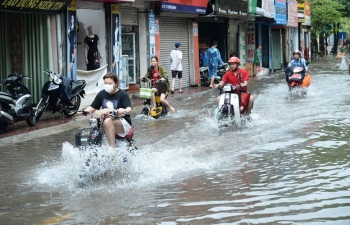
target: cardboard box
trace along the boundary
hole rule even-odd
[[[253,63],[249,62],[246,62],[245,68],[248,74],[248,76],[253,76]]]

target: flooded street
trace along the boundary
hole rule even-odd
[[[347,71],[338,70],[340,64],[319,62],[311,65],[312,81],[306,98],[289,99],[283,73],[253,78],[249,81],[250,91],[256,98],[252,116],[253,121],[240,129],[229,128],[220,132],[214,115],[215,99],[219,90],[211,90],[174,99],[169,95],[168,99],[179,112],[157,120],[142,117],[134,112],[132,119],[136,129],[135,136],[138,154],[126,163],[119,161],[108,166],[103,176],[90,180],[84,189],[78,186],[78,167],[82,162],[74,146],[74,135],[78,129],[43,137],[33,137],[32,141],[9,144],[1,147],[0,170],[0,224],[35,224],[39,225],[54,224],[159,224],[163,225],[190,224],[329,224],[343,225],[350,224],[350,129],[350,94],[349,90],[350,78]]]

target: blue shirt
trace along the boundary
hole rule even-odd
[[[290,61],[292,62],[289,63],[289,67],[301,67],[305,69],[306,70],[308,70],[308,66],[306,64],[306,60],[302,58],[297,59],[299,60],[294,59]]]

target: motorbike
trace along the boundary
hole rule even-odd
[[[50,77],[50,81],[45,83],[42,89],[42,94],[41,98],[39,102],[35,108],[35,116],[37,121],[38,121],[47,108],[48,109],[52,110],[52,113],[58,112],[62,113],[67,116],[73,116],[79,108],[81,101],[81,97],[84,98],[85,91],[84,90],[86,84],[84,80],[71,81],[70,79],[61,75],[45,69],[44,72]]]
[[[311,76],[310,74],[306,74],[303,79],[302,74],[303,72],[304,74],[304,68],[300,67],[296,67],[292,68],[287,68],[285,72],[286,75],[289,88],[289,97],[293,100],[294,96],[298,95],[303,98],[307,95],[307,87],[310,85],[311,81]]]
[[[219,128],[228,127],[230,123],[235,126],[241,127],[242,125],[246,124],[247,119],[245,115],[246,110],[249,102],[250,94],[241,90],[240,85],[235,86],[230,84],[225,84],[220,92],[219,107],[216,109],[215,114],[219,124]]]
[[[202,87],[203,86],[209,86],[211,82],[211,81],[209,78],[209,74],[208,67],[201,67],[199,68],[200,74],[200,78]],[[217,71],[217,75],[214,79],[214,83],[217,84],[221,81],[224,74],[230,69],[227,63],[223,64],[225,65],[219,65]]]
[[[84,159],[85,163],[81,168],[81,171],[78,178],[82,179],[83,178],[92,171],[97,167],[106,162],[106,157],[113,162],[117,161],[118,157],[122,158],[124,163],[128,161],[129,159],[128,155],[134,156],[137,149],[133,138],[134,134],[134,126],[132,126],[129,132],[125,137],[121,137],[117,134],[115,134],[115,143],[117,148],[122,146],[122,145],[126,146],[126,151],[131,154],[120,156],[116,152],[109,156],[104,155],[104,153],[99,151],[106,140],[104,131],[103,126],[104,120],[108,117],[105,115],[103,115],[99,118],[94,118],[92,113],[89,113],[85,111],[81,111],[85,116],[90,115],[89,123],[90,127],[81,129],[75,136],[75,142],[76,146],[79,150],[82,157],[87,157],[87,159]],[[114,118],[119,118],[114,111],[109,114],[109,117]]]
[[[154,118],[157,119],[162,116],[164,116],[168,113],[168,109],[166,105],[163,104],[160,100],[160,95],[159,93],[155,93],[156,110],[151,110],[151,92],[153,85],[151,84],[153,84],[152,80],[151,80],[147,78],[143,78],[145,79],[147,84],[145,89],[141,88],[140,91],[144,91],[146,88],[149,95],[144,97],[147,97],[142,101],[144,106],[141,111],[141,114],[146,115],[146,116],[149,115]],[[158,80],[157,82],[161,82],[163,81]]]
[[[27,87],[23,83],[23,79],[30,79],[26,76],[15,74],[11,74],[1,82],[1,85],[5,85],[9,93],[5,92],[0,92],[0,135],[6,131],[7,126],[22,120],[26,120],[27,124],[32,127],[36,125],[36,121],[35,114],[32,103],[33,99],[30,92]]]

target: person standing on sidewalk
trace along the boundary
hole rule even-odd
[[[171,65],[172,79],[172,83],[171,94],[174,94],[174,88],[176,76],[178,77],[179,81],[179,93],[183,93],[182,90],[182,53],[180,50],[181,43],[180,42],[176,42],[175,45],[175,49],[171,51],[170,56]]]
[[[223,65],[225,64],[222,60],[219,50],[217,48],[217,41],[213,41],[212,46],[212,47],[207,50],[205,54],[205,66],[208,66],[209,79],[211,79],[210,88],[213,88],[214,84],[214,80],[217,75],[217,71],[218,65]]]
[[[261,49],[261,44],[260,46],[259,44],[254,54],[254,76],[259,72],[260,66]]]

